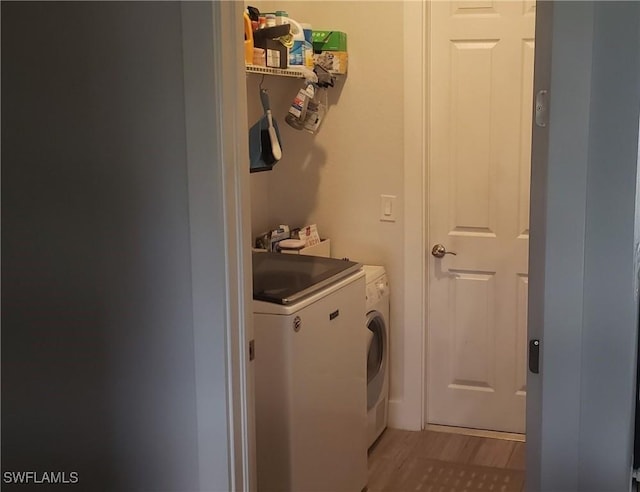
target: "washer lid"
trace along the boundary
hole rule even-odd
[[[362,265],[354,262],[330,258],[300,255],[290,255],[278,253],[253,253],[253,299],[282,304],[290,304],[359,270]]]

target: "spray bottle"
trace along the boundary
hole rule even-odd
[[[310,81],[306,81],[304,87],[299,90],[291,105],[288,113],[285,118],[286,122],[295,129],[302,130],[304,127],[309,101],[313,99],[315,92],[314,84]]]

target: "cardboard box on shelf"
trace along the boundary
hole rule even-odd
[[[320,66],[331,73],[336,74],[346,74],[348,67],[348,53],[341,51],[326,51],[314,54],[314,63]]]
[[[276,68],[288,68],[288,51],[286,47],[276,40],[264,38],[256,41],[256,47],[265,50],[265,63],[267,67]]]
[[[289,25],[259,29],[253,32],[255,48],[261,48],[265,50],[265,62],[267,67],[278,68],[287,68],[289,55],[288,50],[278,39],[278,38],[287,34],[290,29]]]
[[[346,33],[340,31],[318,30],[314,30],[312,33],[312,41],[314,52],[318,53],[322,51],[340,51],[347,52],[347,37]]]

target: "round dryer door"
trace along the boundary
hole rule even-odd
[[[369,410],[375,406],[378,401],[383,390],[384,378],[386,370],[387,332],[384,319],[381,313],[377,311],[372,311],[367,316],[367,326],[369,338],[367,356],[367,409]]]

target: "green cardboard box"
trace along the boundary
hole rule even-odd
[[[347,52],[347,37],[346,33],[338,31],[319,31],[313,30],[312,35],[312,41],[314,53],[319,53],[323,51],[336,51]]]

